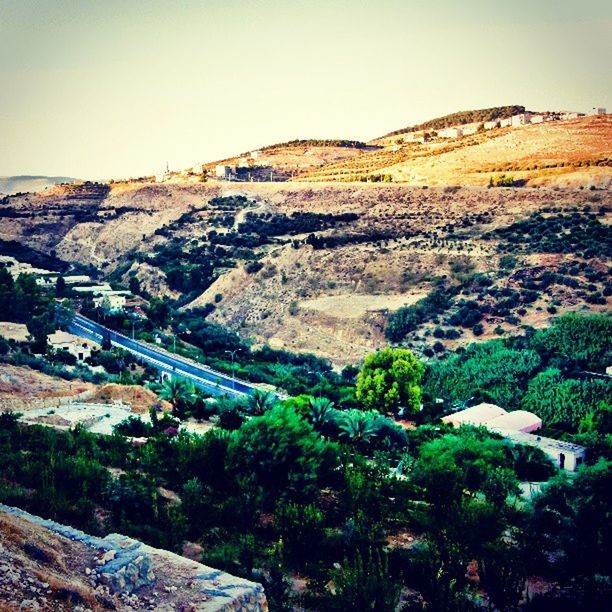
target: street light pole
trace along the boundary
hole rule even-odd
[[[237,352],[241,349],[236,349],[232,350],[226,350],[223,352],[228,353],[231,355],[232,372],[232,389],[235,390],[235,365],[234,361],[236,352]]]

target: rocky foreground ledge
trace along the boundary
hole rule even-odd
[[[157,549],[125,536],[114,534],[99,538],[70,527],[32,515],[20,509],[0,504],[0,610],[67,610],[84,612],[88,610],[129,610],[134,609],[221,612],[237,611],[248,612],[265,612],[268,608],[264,591],[261,585],[200,564],[165,550]]]

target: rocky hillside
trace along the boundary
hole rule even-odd
[[[95,610],[201,610],[205,612],[226,612],[238,610],[246,612],[262,612],[268,608],[262,586],[219,571],[164,550],[156,549],[129,538],[116,534],[101,538],[90,536],[76,529],[34,516],[23,511],[0,504],[0,598],[2,610],[60,611]]]
[[[539,188],[420,187],[370,183],[181,183],[171,184],[136,183],[58,189],[40,194],[5,198],[0,206],[3,219],[0,240],[12,240],[65,260],[94,266],[101,274],[125,285],[133,278],[142,295],[168,295],[186,307],[205,306],[209,317],[259,341],[298,351],[312,351],[341,363],[358,360],[363,354],[387,341],[391,321],[393,338],[421,351],[437,342],[437,350],[444,350],[481,336],[520,333],[522,325],[544,326],[552,316],[568,309],[605,309],[610,291],[607,275],[610,258],[610,191]],[[443,308],[419,317],[413,326],[392,314],[402,307],[416,304],[442,286],[448,294]]]

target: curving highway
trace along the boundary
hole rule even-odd
[[[125,349],[142,360],[157,368],[161,372],[169,375],[182,377],[193,382],[195,386],[212,395],[227,395],[235,397],[253,394],[257,390],[257,386],[242,380],[236,379],[201,364],[143,342],[134,340],[124,335],[103,326],[79,314],[75,314],[69,326],[69,331],[74,334],[100,343],[104,336],[109,336],[112,345]]]

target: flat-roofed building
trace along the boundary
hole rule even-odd
[[[541,436],[535,434],[509,430],[492,428],[491,430],[518,444],[522,444],[539,448],[550,457],[559,469],[563,469],[569,471],[574,471],[585,461],[586,453],[586,448],[580,445]]]
[[[61,330],[59,330],[47,336],[47,341],[50,346],[57,351],[65,351],[73,355],[80,361],[83,361],[91,356],[92,348],[97,348],[96,344],[83,338]]]

